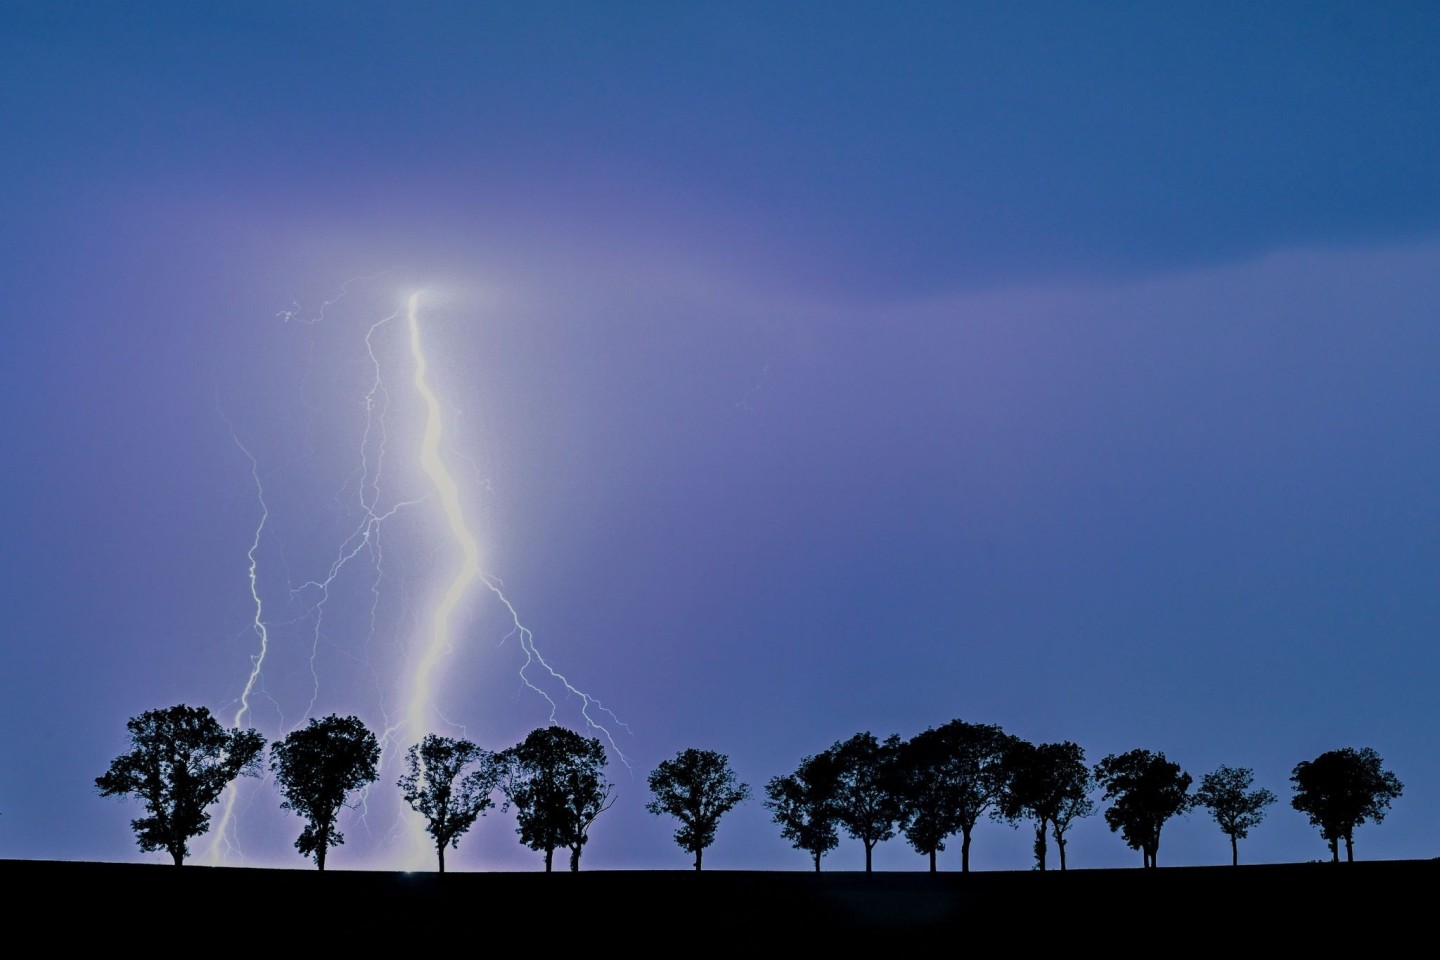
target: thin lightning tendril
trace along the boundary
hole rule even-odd
[[[251,667],[239,699],[239,705],[232,720],[232,727],[242,728],[250,711],[250,697],[261,679],[264,663],[269,647],[269,631],[264,614],[264,604],[258,588],[258,564],[256,553],[270,516],[259,471],[258,461],[227,422],[232,440],[249,460],[261,516],[246,554],[248,565],[248,585],[254,608],[252,627],[259,640],[259,650],[251,659]],[[228,852],[238,853],[238,841],[233,835],[232,826],[237,793],[233,786],[224,792],[221,813],[209,851],[210,860],[217,863]]]

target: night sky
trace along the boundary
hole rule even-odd
[[[647,771],[687,746],[723,751],[756,795],[722,820],[707,868],[809,870],[760,804],[765,781],[857,731],[908,736],[955,718],[996,725],[1033,741],[1076,740],[1092,761],[1140,746],[1165,753],[1198,779],[1222,764],[1247,767],[1282,800],[1239,849],[1242,863],[1328,858],[1318,832],[1289,807],[1291,767],[1330,748],[1373,746],[1406,786],[1387,820],[1356,831],[1360,859],[1440,855],[1440,773],[1435,694],[1440,665],[1440,7],[1428,4],[864,3],[10,3],[0,8],[0,269],[8,340],[0,383],[0,650],[0,857],[144,861],[128,824],[142,807],[95,795],[132,714],[185,701],[235,721],[265,624],[269,652],[242,719],[273,740],[313,716],[354,713],[391,737],[381,781],[346,817],[329,868],[417,866],[394,785],[415,653],[462,555],[420,461],[423,418],[404,313],[411,294],[444,429],[439,454],[457,482],[483,567],[529,633],[482,584],[463,600],[426,714],[431,729],[501,750],[550,720],[551,706],[521,680],[526,637],[573,686],[601,702],[617,803],[596,821],[581,869],[689,868],[669,821],[645,813]],[[301,827],[268,779],[240,782],[230,826],[193,842],[193,861],[308,867],[291,846]],[[450,869],[542,869],[541,856],[518,845],[513,815],[492,810],[446,858]],[[1229,863],[1229,841],[1202,810],[1164,828],[1160,865]],[[986,822],[975,833],[974,868],[1028,869],[1032,832]],[[1098,815],[1072,829],[1071,867],[1141,864]],[[562,723],[585,731],[584,703],[531,666]],[[899,837],[876,848],[878,870],[927,868]],[[823,868],[861,869],[863,847],[845,838]]]

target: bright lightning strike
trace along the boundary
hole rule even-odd
[[[308,417],[260,428],[228,429],[248,464],[259,513],[244,555],[250,630],[257,640],[231,722],[236,726],[258,726],[273,741],[320,712],[356,713],[374,729],[382,743],[381,778],[361,800],[361,829],[350,843],[369,837],[372,861],[422,867],[434,853],[420,821],[391,790],[404,751],[428,733],[466,728],[442,710],[442,690],[462,680],[475,646],[465,627],[477,591],[494,597],[509,624],[500,643],[515,638],[522,656],[517,678],[548,706],[549,722],[556,723],[563,703],[628,766],[612,732],[626,726],[598,700],[577,687],[542,655],[500,582],[481,568],[481,539],[469,522],[463,485],[446,463],[456,457],[425,345],[419,292],[364,325],[363,343],[346,331],[366,294],[355,285],[376,277],[351,280],[310,319],[296,309],[280,314],[307,343],[305,350],[284,357],[305,362],[296,371]],[[272,805],[238,800],[261,786],[236,784],[224,795],[209,849],[210,862],[243,860],[237,833]],[[301,454],[262,470],[268,456],[252,437],[274,444],[299,429]],[[346,400],[343,384],[357,365],[369,371],[365,388]],[[376,831],[369,826],[378,808],[394,812],[393,828]],[[438,532],[424,520],[426,512],[441,521]],[[405,381],[392,379],[404,367]]]
[[[599,713],[620,726],[625,726],[599,701],[573,685],[543,657],[533,641],[533,634],[521,623],[518,613],[495,578],[485,575],[480,566],[478,541],[466,524],[458,486],[438,454],[441,435],[440,403],[426,381],[427,364],[421,343],[418,316],[419,292],[409,298],[407,312],[411,352],[415,362],[414,386],[424,401],[427,414],[420,455],[422,469],[436,487],[452,535],[461,548],[463,561],[437,609],[429,643],[419,659],[407,717],[414,731],[423,731],[420,721],[431,699],[430,678],[440,657],[450,646],[450,618],[468,589],[478,578],[499,601],[511,617],[513,636],[517,636],[526,659],[519,671],[522,681],[551,705],[550,719],[554,723],[559,704],[527,675],[536,663],[569,694],[581,700],[581,713],[589,727],[603,734],[624,764],[630,765]]]
[[[426,381],[427,363],[421,344],[417,314],[420,295],[417,291],[409,298],[407,312],[410,349],[415,364],[413,383],[425,406],[426,416],[419,456],[422,470],[435,487],[452,536],[461,549],[462,561],[434,614],[429,640],[418,657],[405,716],[412,735],[418,738],[428,729],[430,708],[433,698],[431,683],[433,673],[441,657],[451,646],[451,618],[471,585],[481,576],[478,541],[466,523],[458,485],[439,455],[442,426],[439,402]]]

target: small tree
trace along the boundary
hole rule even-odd
[[[1334,863],[1339,861],[1338,843],[1344,839],[1347,861],[1353,861],[1353,830],[1368,820],[1382,822],[1393,800],[1401,795],[1404,786],[1393,773],[1382,769],[1382,759],[1371,747],[1359,749],[1344,748],[1323,753],[1311,761],[1302,761],[1293,769],[1291,780],[1294,786],[1293,808],[1307,815],[1311,824],[1319,827],[1323,839],[1328,842]]]
[[[113,759],[107,772],[94,780],[101,796],[133,795],[142,801],[149,815],[130,821],[141,851],[167,850],[177,866],[182,866],[188,851],[188,840],[207,831],[210,820],[207,808],[216,802],[227,785],[239,775],[257,775],[264,738],[254,730],[224,729],[206,708],[181,705],[148,711],[126,722],[132,750]]]
[[[1022,740],[1013,743],[1006,761],[1009,774],[999,805],[1000,817],[1016,824],[1022,819],[1034,819],[1036,831],[1034,846],[1037,868],[1045,871],[1047,855],[1046,831],[1048,826],[1056,842],[1062,871],[1066,869],[1066,834],[1073,820],[1093,814],[1094,804],[1089,795],[1093,782],[1081,748],[1072,741],[1034,745]]]
[[[319,870],[324,870],[329,847],[344,844],[344,835],[335,828],[340,810],[349,806],[349,795],[376,780],[380,750],[376,738],[356,716],[339,717],[333,714],[322,719],[311,719],[305,727],[293,731],[271,748],[270,766],[278,787],[285,799],[281,806],[294,811],[308,822],[294,844],[302,856],[312,856]]]
[[[836,813],[838,821],[850,836],[863,844],[865,852],[866,873],[872,872],[872,852],[877,843],[893,837],[902,812],[897,789],[897,760],[900,747],[899,737],[894,735],[881,742],[871,733],[865,732],[833,745],[830,751],[837,768]]]
[[[791,841],[793,847],[810,853],[818,874],[823,855],[838,845],[837,823],[838,817],[836,797],[840,772],[832,754],[823,753],[804,758],[794,773],[772,778],[767,784],[765,806],[771,811],[774,822],[780,825],[782,837]]]
[[[1145,868],[1155,868],[1162,826],[1170,817],[1187,812],[1194,801],[1187,793],[1193,778],[1176,764],[1167,760],[1164,754],[1137,748],[1121,755],[1107,755],[1094,769],[1095,780],[1104,790],[1103,799],[1115,801],[1105,812],[1105,818],[1112,832],[1119,831],[1129,846],[1142,852]]]
[[[508,806],[514,805],[517,815],[517,831],[523,844],[545,854],[545,870],[552,871],[554,849],[564,846],[571,850],[570,871],[578,871],[581,853],[588,840],[588,830],[598,816],[610,807],[613,786],[603,775],[606,759],[602,742],[595,738],[586,738],[566,728],[554,725],[532,731],[524,741],[500,754],[506,769],[504,787]]]
[[[749,785],[739,782],[725,755],[712,751],[689,748],[678,753],[674,759],[663,761],[649,774],[648,782],[652,797],[645,808],[654,815],[668,814],[681,822],[673,837],[681,848],[693,854],[695,871],[702,870],[703,850],[713,843],[719,818],[751,795]]]
[[[429,733],[420,743],[409,748],[406,755],[406,771],[397,782],[406,802],[426,819],[426,829],[435,842],[439,873],[445,873],[445,848],[457,848],[461,837],[494,803],[492,795],[501,783],[504,768],[495,754],[465,739],[456,740]]]
[[[1265,808],[1277,800],[1275,794],[1265,788],[1253,789],[1253,771],[1248,768],[1233,768],[1223,766],[1204,776],[1194,798],[1196,804],[1206,807],[1222,830],[1230,839],[1232,850],[1232,865],[1238,865],[1238,840],[1246,838],[1249,830],[1264,820]]]

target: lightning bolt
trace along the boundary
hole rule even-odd
[[[421,295],[418,291],[410,296],[407,309],[411,353],[415,363],[414,385],[425,406],[427,417],[420,450],[421,468],[434,484],[452,534],[462,553],[462,562],[435,613],[430,639],[417,664],[407,717],[413,731],[421,732],[427,708],[432,699],[431,678],[442,654],[451,647],[450,618],[468,590],[478,580],[507,610],[513,627],[509,636],[517,637],[526,659],[519,672],[523,683],[549,703],[551,723],[556,722],[558,705],[554,698],[530,678],[529,672],[536,664],[569,695],[580,699],[581,713],[588,727],[603,734],[615,753],[628,768],[630,763],[618,746],[607,722],[630,729],[597,699],[578,688],[548,662],[534,644],[532,632],[524,626],[514,605],[505,595],[498,579],[488,575],[481,569],[479,542],[466,523],[458,486],[439,455],[442,427],[439,401],[426,381],[427,362],[421,342],[418,308]]]
[[[339,647],[374,679],[379,723],[374,725],[382,747],[381,770],[393,767],[402,750],[437,729],[465,729],[442,713],[438,689],[447,659],[464,640],[461,618],[477,592],[493,596],[510,620],[501,644],[517,639],[522,658],[517,674],[522,684],[548,704],[551,723],[557,723],[562,702],[578,703],[584,726],[604,738],[615,756],[631,766],[616,741],[616,730],[631,731],[604,703],[577,687],[542,654],[499,579],[484,572],[480,539],[470,524],[461,485],[445,460],[460,453],[446,449],[445,405],[436,391],[422,335],[421,291],[365,327],[364,346],[369,372],[356,465],[333,501],[353,518],[337,532],[338,540],[310,576],[286,577],[289,595],[268,596],[261,573],[286,524],[266,492],[259,459],[230,426],[230,437],[247,459],[260,513],[245,553],[251,630],[258,641],[232,720],[233,727],[253,725],[255,697],[263,693],[280,710],[276,683],[266,692],[265,675],[308,680],[308,703],[302,686],[288,702],[305,705],[297,724],[305,721],[319,705],[323,678],[322,648],[347,628],[326,626],[332,616],[361,633],[368,604],[367,651],[394,626],[380,621],[383,592],[387,612],[394,609],[385,580],[381,530],[402,511],[433,502],[448,534],[428,548],[454,552],[453,566],[436,568],[439,589],[423,617],[413,618],[405,601],[406,579],[400,579],[403,616],[412,625],[398,632],[412,637],[393,648],[402,663],[390,668],[372,662],[370,654]],[[361,821],[369,832],[369,816],[377,803],[396,812],[392,828],[379,834],[387,859],[422,868],[433,858],[433,846],[420,821],[393,793],[393,772],[358,797]],[[388,410],[399,394],[385,372],[403,356],[408,345],[409,383],[421,419],[414,473],[393,466],[406,461],[387,429]],[[236,834],[239,787],[233,785],[225,793],[209,852],[210,863],[243,857]],[[351,293],[351,280],[310,319],[296,310],[282,312],[279,318],[319,329],[329,308]],[[367,600],[338,581],[356,563],[371,569]],[[358,690],[346,685],[327,692],[353,698]],[[394,336],[403,319],[405,344]],[[398,483],[403,497],[388,491]],[[402,540],[402,555],[413,547]]]
[[[420,339],[418,311],[419,292],[410,295],[407,310],[410,349],[414,362],[414,387],[424,404],[426,415],[419,455],[421,469],[434,486],[452,536],[460,548],[462,559],[433,616],[429,640],[417,660],[405,715],[411,733],[423,735],[430,722],[430,705],[433,701],[432,677],[442,655],[451,648],[451,618],[472,584],[481,577],[479,543],[466,522],[458,485],[438,453],[443,429],[439,401],[427,381],[427,362]]]
[[[264,613],[264,605],[258,586],[257,572],[258,568],[257,552],[266,526],[269,520],[269,512],[260,475],[258,461],[237,435],[232,425],[227,422],[232,440],[249,461],[261,515],[254,532],[247,554],[247,574],[249,591],[254,607],[252,628],[259,642],[258,652],[251,657],[251,668],[243,687],[231,727],[242,728],[251,711],[250,699],[263,674],[264,662],[269,649],[270,637]],[[233,823],[237,792],[233,784],[224,791],[220,816],[207,858],[213,863],[221,862],[228,853],[239,853],[238,842],[234,836]]]

